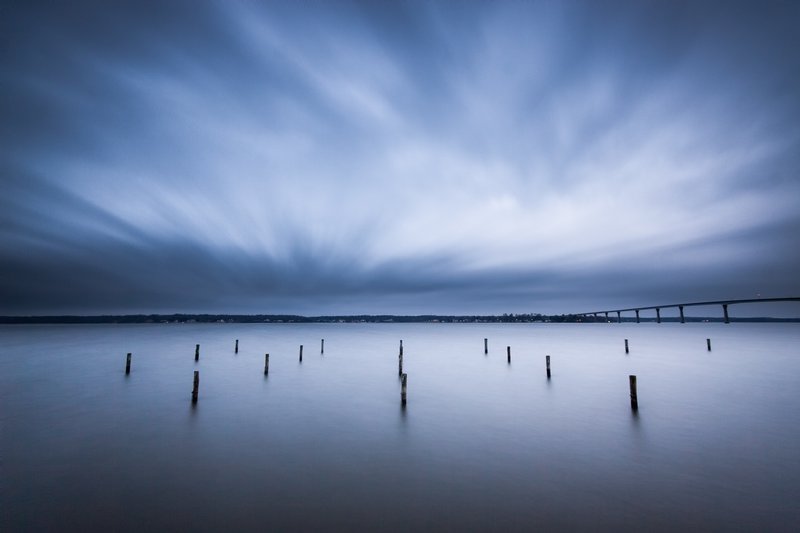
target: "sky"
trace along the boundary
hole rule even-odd
[[[800,295],[800,3],[789,1],[717,2],[688,1],[402,2],[277,2],[229,1],[44,2],[0,0],[0,314],[202,313],[417,314],[567,313],[692,301]]]

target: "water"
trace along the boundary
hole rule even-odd
[[[509,530],[562,529],[671,531],[680,529],[797,531],[800,526],[799,326],[795,324],[178,324],[169,325],[9,326],[0,328],[0,410],[4,530],[409,530]],[[408,406],[401,410],[397,359],[399,339],[404,339],[404,366],[408,376]],[[628,374],[638,375],[640,409],[632,414],[628,394]],[[194,369],[200,370],[199,403],[193,409],[190,399]],[[125,353],[134,352],[131,376],[124,375]],[[545,357],[552,357],[552,380],[545,378]],[[264,352],[270,352],[270,375],[263,376]],[[201,343],[200,363],[194,363],[194,344]],[[623,338],[630,339],[631,355],[624,354]],[[512,346],[512,364],[506,363],[506,345]],[[712,337],[713,352],[706,352],[705,337]],[[489,355],[483,353],[483,337],[489,337]],[[304,362],[298,363],[299,344],[304,344]],[[241,352],[232,353],[237,337]]]

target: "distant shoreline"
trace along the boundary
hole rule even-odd
[[[284,315],[194,314],[133,314],[131,315],[85,315],[15,316],[0,316],[0,324],[10,325],[19,324],[95,324],[198,323],[399,323],[607,323],[617,323],[616,319],[585,317],[570,315],[515,314],[493,315],[334,315],[318,316]],[[800,318],[748,317],[730,317],[731,322],[800,322]],[[686,317],[686,322],[723,322],[723,317]],[[662,317],[661,322],[680,322],[680,317]],[[641,323],[656,323],[656,318],[642,317]],[[635,323],[636,319],[623,317],[622,323]]]

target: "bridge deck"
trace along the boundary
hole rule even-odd
[[[661,309],[687,307],[696,306],[725,305],[749,303],[784,302],[785,301],[800,301],[800,297],[781,297],[779,298],[762,298],[748,299],[726,300],[696,302],[649,306],[625,308],[590,312],[586,313],[576,313],[576,315],[581,316],[609,313],[613,313],[631,311],[638,311],[655,309],[659,310]]]

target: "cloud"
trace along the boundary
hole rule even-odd
[[[207,3],[188,11],[178,2],[158,11],[142,5],[57,7],[15,6],[6,18],[0,108],[1,249],[0,312],[206,311],[277,312],[563,312],[590,302],[650,302],[653,298],[690,299],[699,292],[718,299],[750,294],[755,283],[778,295],[798,292],[796,246],[800,117],[798,60],[789,4],[737,5],[723,13],[709,4],[572,3],[526,4],[401,3],[393,5]]]

